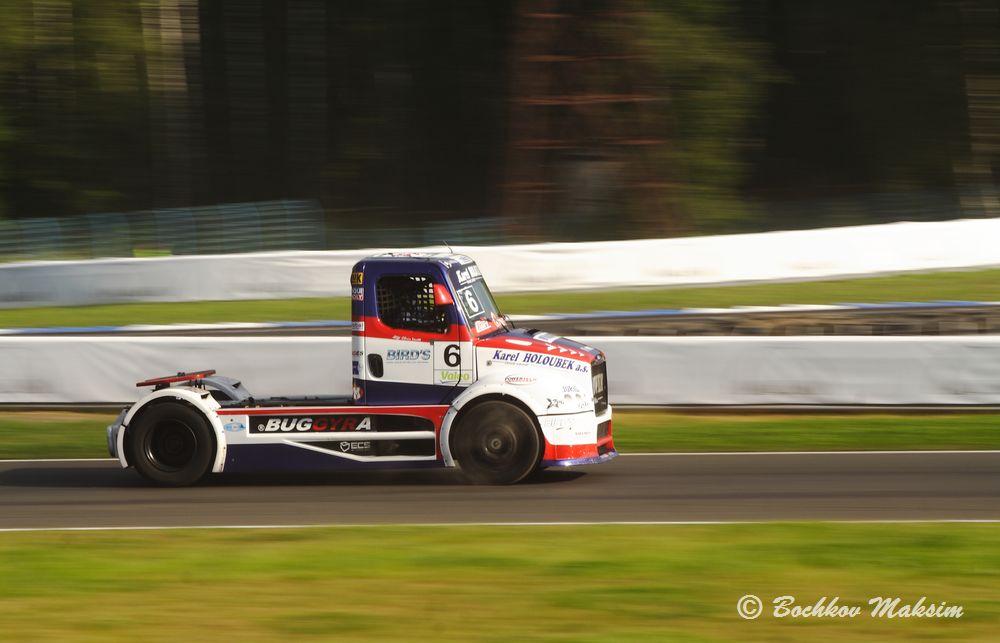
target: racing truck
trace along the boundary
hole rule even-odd
[[[190,486],[208,473],[442,467],[457,467],[469,482],[484,484],[514,484],[540,468],[600,463],[615,457],[605,355],[591,346],[536,330],[517,328],[500,311],[475,261],[460,254],[387,253],[368,257],[354,265],[350,278],[352,304],[351,341],[352,392],[343,396],[256,397],[239,380],[210,370],[180,373],[136,383],[153,390],[124,410],[107,430],[109,453],[152,483],[165,486]]]

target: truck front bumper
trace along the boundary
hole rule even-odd
[[[122,425],[128,410],[124,408],[113,423],[107,427],[107,446],[109,454],[113,457],[122,460],[119,451],[120,435],[124,427]]]
[[[618,456],[618,451],[613,448],[601,455],[576,458],[547,460],[543,459],[541,463],[542,467],[554,467],[558,466],[562,467],[586,465],[603,463]]]
[[[567,466],[574,466],[600,463],[612,459],[618,455],[613,442],[612,422],[610,408],[597,419],[596,439],[593,443],[579,444],[552,444],[547,438],[541,463],[542,467]]]

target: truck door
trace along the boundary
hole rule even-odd
[[[435,285],[444,286],[442,276],[429,268],[423,271],[391,272],[389,266],[386,271],[371,275],[366,285],[365,316],[364,402],[371,405],[441,404],[451,402],[462,379],[460,347],[464,329],[452,303],[442,305],[435,301]]]

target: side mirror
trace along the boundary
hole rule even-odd
[[[441,306],[452,305],[454,302],[450,292],[446,286],[442,284],[434,284],[433,288],[435,304]]]

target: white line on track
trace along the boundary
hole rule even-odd
[[[57,462],[118,462],[118,458],[51,458],[49,459],[0,459],[0,463],[34,463]]]
[[[829,451],[735,451],[713,452],[660,452],[618,453],[621,457],[678,456],[759,456],[782,455],[874,455],[915,454],[1000,454],[1000,450],[970,449],[968,450],[851,450]],[[59,462],[118,462],[117,458],[53,458],[49,459],[0,459],[0,464],[7,463],[36,463]]]
[[[0,528],[0,533],[37,532],[94,532],[119,531],[200,530],[212,529],[229,530],[250,530],[343,528],[374,528],[379,527],[400,528],[495,527],[545,527],[603,526],[671,526],[724,525],[768,525],[798,523],[825,524],[1000,524],[999,519],[925,519],[821,520],[727,521],[698,520],[680,521],[617,521],[487,522],[431,523],[370,523],[336,524],[215,525],[78,527],[34,527]]]
[[[1000,450],[970,449],[968,450],[848,450],[826,451],[737,451],[715,452],[653,452],[631,453],[619,453],[619,455],[628,457],[637,456],[750,456],[773,455],[882,455],[905,454],[1000,454]]]

